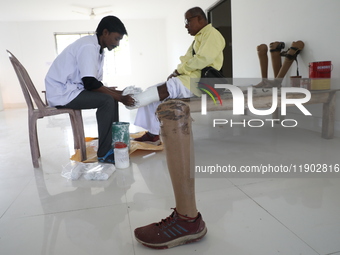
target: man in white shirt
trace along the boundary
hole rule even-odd
[[[52,64],[45,78],[46,94],[49,105],[59,108],[84,109],[97,109],[96,115],[98,126],[98,133],[99,141],[97,154],[99,162],[114,163],[114,156],[111,144],[112,140],[112,122],[117,121],[117,101],[122,103],[127,106],[132,106],[135,100],[128,95],[123,96],[121,91],[103,86],[102,80],[103,72],[104,49],[106,48],[110,51],[119,45],[120,41],[127,32],[123,23],[116,16],[107,16],[102,19],[98,25],[95,35],[82,37],[64,49],[57,57]]]

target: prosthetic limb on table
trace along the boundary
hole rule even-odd
[[[275,78],[272,82],[266,79],[254,87],[258,88],[262,88],[281,87],[281,83],[288,71],[291,66],[293,61],[297,59],[297,56],[301,51],[304,47],[304,43],[301,41],[294,41],[289,49],[286,51],[280,52],[286,45],[282,42],[277,41],[270,44],[270,49],[273,68]],[[281,67],[281,56],[286,57]],[[263,76],[262,69],[262,64],[261,67],[261,73]],[[265,57],[261,55],[262,58],[266,58]]]
[[[274,75],[274,77],[277,77],[282,65],[281,56],[281,50],[284,49],[286,43],[277,41],[275,42],[270,43],[270,49],[272,64]]]
[[[287,73],[294,60],[296,60],[297,56],[304,47],[304,43],[301,41],[295,41],[297,42],[293,42],[291,46],[285,54],[285,59],[283,64],[279,72],[275,78],[279,79],[283,79],[284,77]]]
[[[254,87],[264,87],[265,85],[265,83],[268,77],[268,57],[267,55],[268,49],[267,45],[263,44],[262,44],[258,46],[257,47],[258,56],[260,64],[262,81]]]
[[[263,44],[260,44],[262,45],[257,46],[257,50],[260,64],[261,72],[262,79],[263,78],[268,78],[268,58],[267,53],[268,49],[267,45]]]
[[[262,81],[254,87],[259,88],[268,88],[275,87],[276,85],[276,81],[271,81],[267,79],[268,63],[268,58],[267,54],[268,48],[265,44],[262,44],[257,47],[258,53],[258,55],[260,62]],[[285,47],[285,43],[276,41],[277,42],[274,42],[270,43],[270,49],[272,64],[274,75],[275,78],[279,72],[280,69],[282,64],[281,61],[281,50]]]

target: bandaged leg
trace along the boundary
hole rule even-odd
[[[144,107],[138,109],[134,124],[147,130],[154,135],[158,135],[160,132],[159,121],[155,114],[158,106],[162,102],[158,101],[150,104]],[[173,77],[166,82],[167,90],[169,94],[169,98],[188,98],[194,95],[190,90],[183,85],[181,81],[177,77]],[[156,85],[157,88],[165,83],[160,83]]]
[[[194,158],[193,139],[191,125],[192,120],[190,114],[190,107],[185,103],[178,100],[169,100],[159,105],[156,112],[161,125],[161,135],[166,154],[167,163],[171,179],[175,197],[176,205],[176,210],[181,214],[191,217],[196,217],[197,213],[195,195],[195,179],[190,177],[190,171],[194,171]]]
[[[264,87],[265,85],[265,83],[268,77],[268,57],[267,55],[268,49],[267,45],[263,44],[262,44],[258,46],[257,47],[258,56],[260,64],[262,81],[254,87],[260,88],[258,87]]]
[[[158,102],[154,102],[146,106],[139,108],[138,108],[134,123],[134,125],[141,127],[146,130],[150,132],[151,134],[158,135],[160,134],[160,127],[158,119],[155,113],[156,113],[157,108],[161,103],[160,101]]]
[[[131,96],[135,101],[135,102],[134,106],[126,106],[126,108],[131,109],[129,110],[134,109],[145,106],[149,104],[160,100],[157,88],[157,86],[153,86],[146,89],[146,90],[140,93],[135,94],[131,94]]]
[[[285,54],[285,59],[283,64],[277,76],[276,77],[277,79],[281,79],[282,80],[287,73],[292,63],[296,58],[297,56],[304,47],[304,43],[301,41],[295,41],[297,42],[293,42],[291,46]]]

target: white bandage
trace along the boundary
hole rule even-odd
[[[136,87],[133,85],[134,86],[129,86],[124,89],[122,93],[123,97],[124,96],[131,94],[131,95],[138,94],[142,92],[142,89],[140,87]]]
[[[134,109],[145,106],[149,104],[160,100],[159,97],[157,86],[152,86],[154,87],[150,87],[143,92],[135,94],[132,94],[131,96],[135,101],[135,102],[134,106],[126,106],[126,108],[131,110]]]

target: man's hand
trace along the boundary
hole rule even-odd
[[[124,105],[129,106],[134,106],[135,102],[135,101],[130,95],[122,96],[122,91],[116,90],[114,88],[110,87],[103,86],[95,90],[93,91],[95,91],[103,93],[108,94],[114,98],[116,100],[123,103]]]
[[[127,96],[121,96],[121,98],[120,103],[121,101],[124,105],[129,106],[134,106],[135,102],[135,100],[129,95],[125,95]]]
[[[168,80],[171,78],[176,77],[180,74],[176,71],[178,70],[173,70],[175,71],[171,74],[169,76],[167,79]]]

